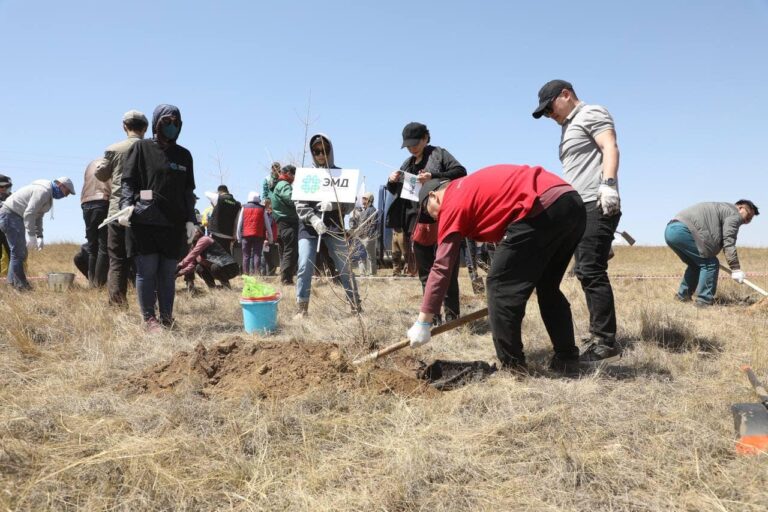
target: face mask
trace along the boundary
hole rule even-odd
[[[54,199],[60,199],[64,197],[64,193],[61,189],[56,183],[52,183],[52,195]]]
[[[161,126],[162,133],[167,139],[171,140],[175,140],[178,136],[181,128],[172,123],[169,124],[165,124]]]

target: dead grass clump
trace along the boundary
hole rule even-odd
[[[641,335],[642,339],[656,343],[660,347],[673,353],[694,352],[709,354],[719,353],[723,351],[722,343],[716,339],[697,336],[694,330],[687,325],[683,320],[674,317],[670,314],[656,309],[644,308],[640,310]]]

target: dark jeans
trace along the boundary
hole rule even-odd
[[[113,305],[122,305],[126,304],[126,299],[129,276],[132,259],[127,255],[131,253],[131,230],[115,222],[111,222],[107,227],[108,236],[107,245],[109,260],[109,269],[107,279],[107,283],[109,298],[109,303]]]
[[[436,245],[430,246],[426,246],[413,242],[413,251],[416,259],[418,270],[418,275],[422,285],[422,291],[424,291],[428,277],[436,256]],[[447,321],[458,318],[460,314],[460,307],[458,277],[459,265],[457,261],[452,274],[443,305],[445,317]]]
[[[502,240],[497,246],[487,278],[487,297],[493,340],[498,358],[503,365],[525,364],[521,330],[527,301],[535,288],[541,316],[556,353],[566,357],[577,357],[580,350],[575,346],[573,322],[569,303],[560,290],[560,284],[570,260],[585,229],[586,215],[582,201],[575,191],[562,196],[545,211],[533,218],[522,220],[509,225]]]
[[[172,317],[175,294],[175,279],[177,260],[165,257],[157,253],[152,254],[139,254],[135,256],[136,270],[136,285],[139,304],[144,321],[156,316],[155,303],[159,304],[160,320],[170,321]]]
[[[107,216],[108,209],[109,205],[108,201],[99,200],[82,203],[83,217],[85,223],[88,257],[88,279],[92,287],[101,287],[106,284],[109,265],[108,250],[108,230],[106,226],[100,229],[98,227]]]
[[[19,290],[32,289],[27,280],[24,270],[24,263],[28,255],[26,243],[25,228],[23,218],[8,209],[4,207],[0,207],[0,229],[5,235],[10,249],[9,253],[10,257],[7,280],[8,284]]]
[[[289,284],[293,283],[293,279],[297,272],[298,264],[298,221],[283,218],[277,221],[279,235],[282,246],[282,254],[280,264],[281,283],[285,284]]]
[[[620,213],[610,217],[603,215],[595,200],[584,204],[586,211],[587,219],[586,228],[583,236],[575,251],[575,266],[574,271],[582,286],[590,316],[590,323],[589,330],[591,334],[610,339],[615,339],[617,326],[613,293],[607,272],[609,255],[615,231],[621,217]]]
[[[261,258],[264,242],[264,237],[242,237],[242,269],[244,274],[250,275],[254,275],[261,272]]]

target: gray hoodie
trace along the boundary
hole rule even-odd
[[[30,184],[21,188],[12,194],[4,201],[3,206],[23,218],[28,237],[32,239],[43,236],[43,215],[51,209],[53,200],[52,191],[52,182],[49,180],[36,180]]]
[[[317,237],[317,232],[312,228],[311,223],[314,218],[323,218],[324,224],[328,227],[328,231],[338,233],[342,233],[344,229],[343,216],[340,220],[338,211],[340,206],[342,214],[344,217],[354,209],[354,203],[333,203],[332,211],[328,212],[323,216],[322,212],[317,211],[318,202],[312,201],[295,201],[295,205],[299,220],[299,238],[301,239]],[[333,169],[339,169],[335,164],[333,148],[331,141],[327,135],[318,133],[310,137],[309,144],[310,153],[313,144],[317,143],[318,139],[323,138],[327,143],[329,150],[327,157],[327,164],[326,168]],[[318,163],[314,155],[312,155],[314,167],[318,168],[322,167]]]
[[[736,246],[736,242],[739,228],[744,222],[735,204],[723,202],[703,202],[692,206],[678,213],[673,220],[677,220],[686,225],[693,236],[700,254],[704,258],[711,258],[716,256],[722,248],[729,266],[733,270],[740,269]]]

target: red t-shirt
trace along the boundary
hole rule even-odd
[[[481,169],[463,178],[457,179],[450,183],[444,194],[439,215],[438,243],[442,243],[449,234],[456,232],[475,241],[486,242],[498,242],[502,238],[507,226],[512,222],[520,220],[533,212],[537,213],[546,206],[540,203],[539,198],[546,191],[554,187],[564,186],[563,192],[573,190],[564,180],[540,167],[532,167],[524,165],[496,165]]]
[[[548,207],[563,194],[575,190],[559,177],[539,167],[508,165],[497,165],[482,169],[466,177],[455,180],[448,186],[442,200],[438,223],[438,245],[435,259],[428,278],[420,312],[436,314],[440,311],[440,306],[446,293],[454,266],[458,264],[461,240],[465,237],[481,242],[499,242],[509,224],[529,216],[535,216]]]

